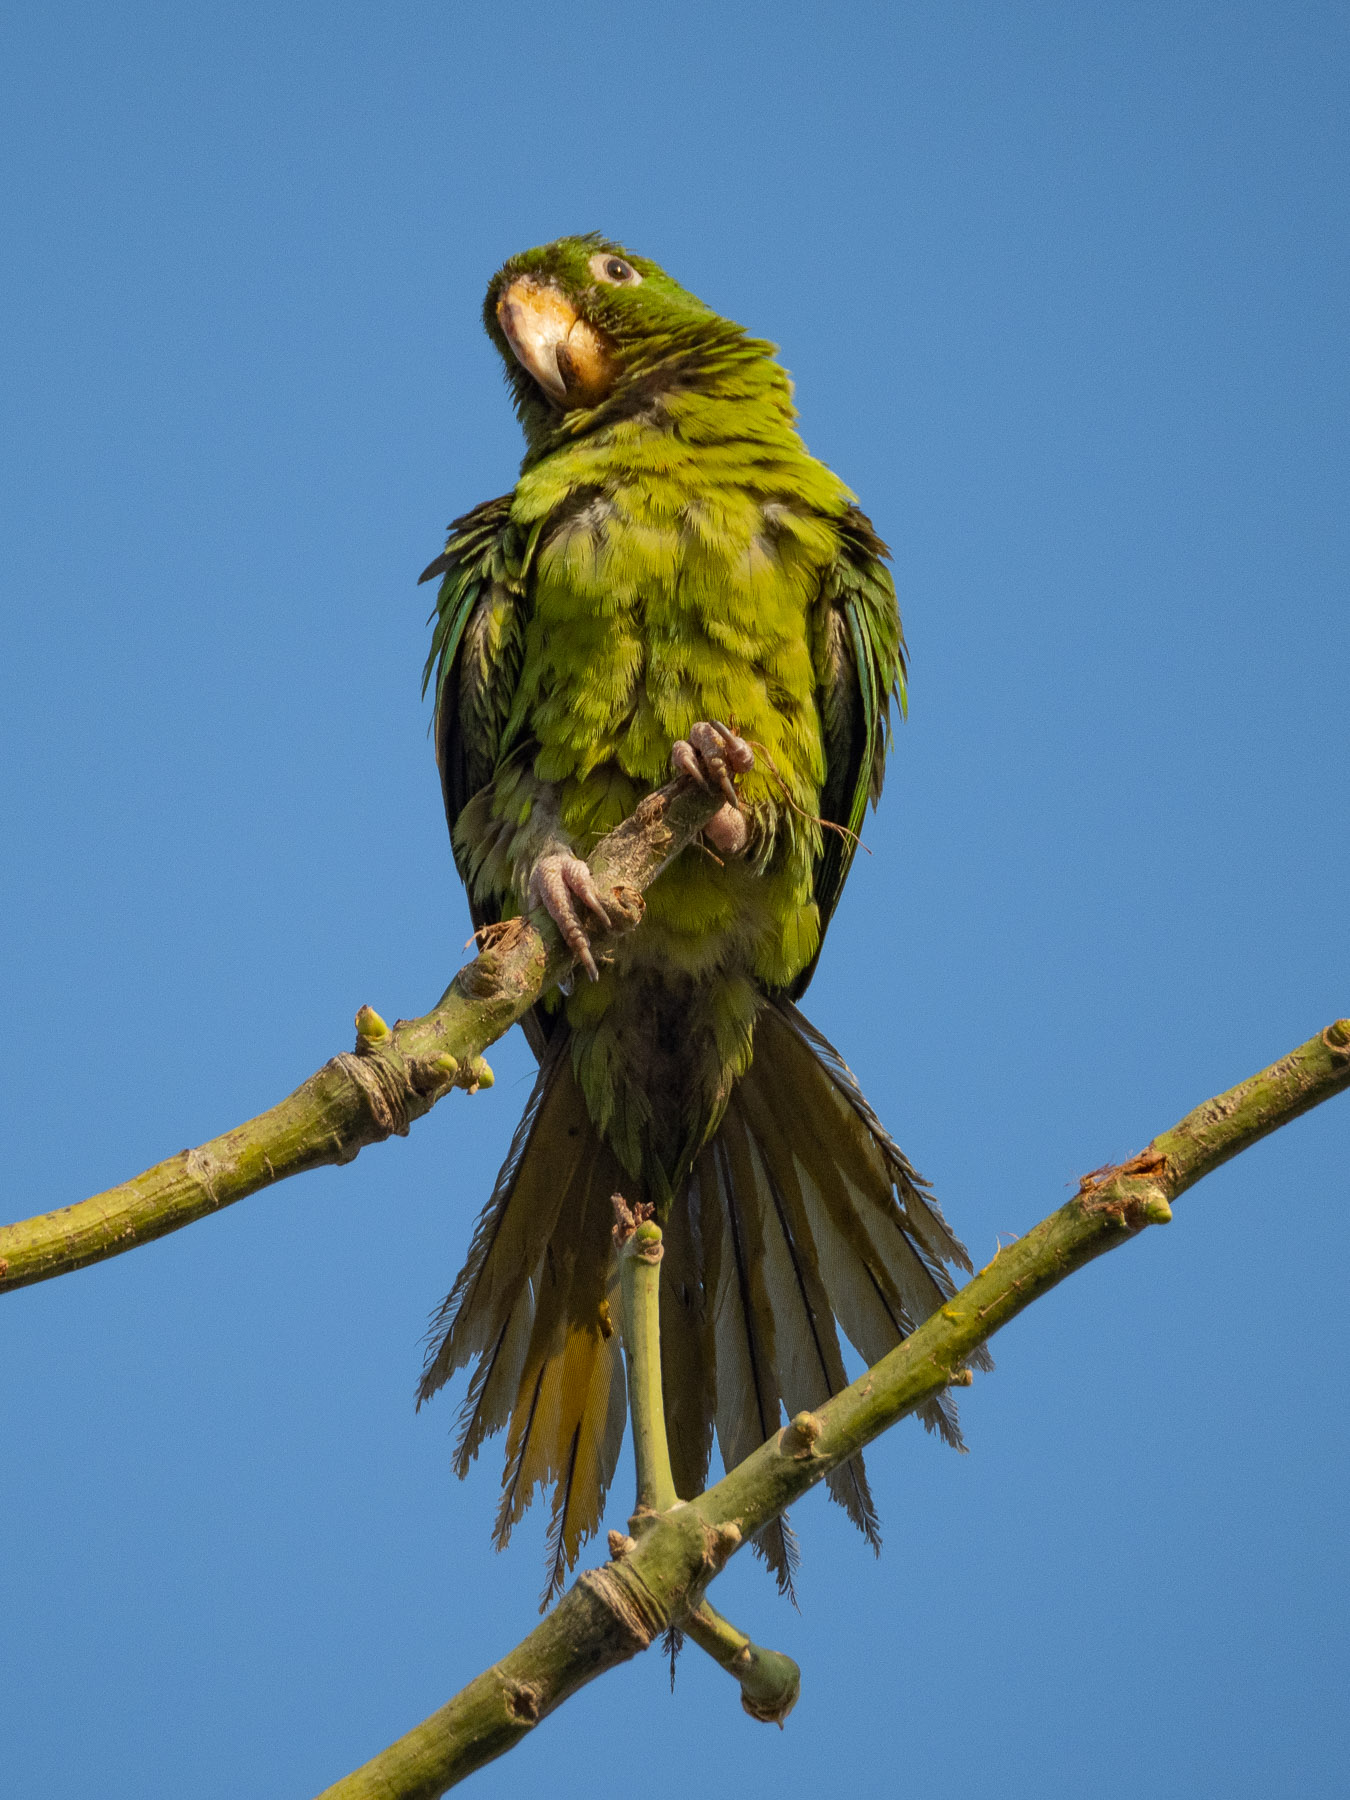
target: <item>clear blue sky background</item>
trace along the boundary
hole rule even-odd
[[[61,1206],[261,1110],[347,1041],[358,1004],[410,1015],[433,1001],[467,937],[418,691],[428,597],[413,584],[452,516],[512,483],[519,439],[477,310],[487,277],[512,251],[594,226],[657,258],[711,303],[784,346],[810,444],[854,485],[892,545],[913,656],[913,711],[809,1002],[982,1261],[1101,1165],[1350,1009],[1347,680],[1347,13],[1335,4],[707,4],[47,4],[10,10],[0,41],[4,387],[4,1213]],[[724,1607],[804,1666],[803,1702],[783,1735],[747,1722],[728,1681],[690,1652],[672,1700],[655,1657],[591,1687],[475,1789],[588,1797],[639,1777],[645,1797],[821,1793],[1255,1797],[1344,1793],[1350,1103],[1338,1101],[1211,1179],[1158,1231],[1080,1275],[1013,1326],[964,1408],[972,1454],[961,1459],[904,1425],[870,1455],[887,1541],[879,1565],[822,1498],[804,1503],[800,1617],[747,1557],[722,1583]],[[423,1321],[449,1285],[526,1093],[529,1054],[513,1039],[491,1094],[450,1100],[413,1134],[119,1260],[0,1302],[0,1688],[6,1791],[58,1800],[303,1798],[413,1724],[531,1625],[543,1523],[491,1553],[497,1454],[461,1486],[449,1473],[452,1404],[411,1409]]]

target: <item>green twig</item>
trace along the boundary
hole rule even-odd
[[[743,1709],[756,1720],[783,1725],[799,1698],[801,1676],[799,1666],[788,1656],[756,1644],[722,1616],[705,1599],[682,1618],[679,1628],[739,1682]]]
[[[659,1326],[659,1281],[663,1247],[661,1229],[653,1222],[651,1206],[641,1203],[631,1210],[621,1194],[612,1197],[616,1218],[614,1234],[619,1260],[624,1341],[637,1477],[637,1499],[629,1529],[638,1536],[659,1516],[678,1504],[669,1457],[661,1369]],[[758,1646],[704,1601],[680,1620],[680,1629],[740,1683],[744,1710],[757,1719],[782,1725],[800,1694],[800,1669],[788,1656]],[[620,1558],[634,1547],[635,1539],[611,1533],[611,1554]]]
[[[132,1180],[72,1206],[0,1228],[0,1293],[65,1273],[147,1243],[294,1174],[352,1160],[362,1148],[407,1130],[456,1086],[472,1092],[493,1082],[482,1052],[571,970],[572,960],[547,915],[537,912],[489,929],[482,952],[460,971],[430,1014],[389,1027],[369,1006],[359,1009],[355,1050],[334,1057],[277,1106],[218,1138],[159,1163]],[[703,827],[721,801],[682,779],[645,798],[630,817],[598,843],[590,858],[592,873],[620,932],[634,928],[643,914],[642,892]],[[596,930],[592,941],[602,954],[610,934]]]
[[[619,1262],[624,1344],[637,1480],[636,1506],[630,1526],[636,1533],[648,1516],[667,1511],[677,1500],[669,1456],[662,1386],[659,1332],[659,1273],[663,1253],[662,1234],[652,1217],[653,1208],[641,1203],[631,1211],[621,1194],[612,1196],[616,1217],[614,1234]]]
[[[673,1624],[693,1633],[706,1586],[740,1545],[838,1465],[945,1387],[966,1382],[971,1352],[1049,1289],[1094,1258],[1171,1219],[1171,1203],[1213,1168],[1350,1085],[1350,1020],[1342,1020],[1240,1086],[1202,1105],[1127,1163],[1094,1172],[1069,1202],[1006,1249],[883,1360],[813,1414],[802,1414],[692,1503],[677,1503],[648,1521],[639,1540],[619,1539],[615,1561],[582,1575],[547,1619],[503,1659],[412,1732],[327,1791],[321,1800],[431,1800],[513,1744],[580,1686],[646,1647]],[[724,1649],[731,1648],[719,1622],[708,1625]]]

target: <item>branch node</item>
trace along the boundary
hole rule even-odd
[[[522,936],[528,921],[517,915],[508,919],[491,922],[475,931],[464,946],[477,945],[480,954],[488,950],[500,952],[510,950]]]
[[[661,1514],[651,1505],[638,1501],[629,1517],[628,1523],[629,1531],[632,1535],[628,1541],[633,1542],[644,1535],[659,1521]]]
[[[663,1252],[662,1234],[660,1228],[648,1219],[638,1224],[633,1234],[630,1254],[647,1263],[657,1264],[662,1260]]]
[[[704,1599],[685,1616],[681,1629],[740,1684],[742,1707],[753,1719],[782,1725],[798,1700],[800,1689],[800,1669],[793,1659],[754,1643]]]
[[[1341,1055],[1350,1055],[1350,1019],[1340,1019],[1328,1026],[1321,1034],[1322,1040],[1333,1053]]]
[[[742,1709],[752,1718],[766,1723],[776,1723],[781,1730],[800,1697],[800,1669],[794,1660],[780,1653],[753,1644],[748,1646],[744,1671],[737,1671],[741,1686]]]
[[[497,994],[505,972],[527,938],[533,933],[542,952],[543,943],[530,917],[517,916],[493,926],[490,942],[477,956],[458,971],[452,984],[469,1000],[489,999]]]
[[[369,1005],[362,1005],[356,1013],[354,1022],[357,1034],[356,1053],[361,1053],[366,1045],[384,1040],[391,1035],[390,1028],[384,1019]]]
[[[647,1225],[654,1215],[655,1208],[650,1204],[639,1202],[630,1208],[624,1196],[617,1192],[610,1195],[615,1217],[613,1236],[617,1248],[621,1251],[642,1225]],[[661,1236],[659,1228],[653,1227],[656,1242],[660,1244]],[[651,1242],[650,1236],[643,1241]]]
[[[1169,1222],[1172,1215],[1167,1197],[1154,1183],[1170,1183],[1174,1173],[1165,1154],[1151,1146],[1120,1165],[1106,1165],[1081,1178],[1076,1199],[1085,1218],[1100,1215],[1109,1218],[1122,1229],[1136,1232],[1148,1225]]]
[[[631,816],[635,824],[640,828],[650,832],[655,843],[660,841],[658,834],[651,831],[664,817],[668,803],[668,795],[662,790],[658,790],[646,796],[639,802]]]
[[[213,1205],[219,1204],[213,1181],[214,1168],[213,1159],[200,1147],[185,1153],[185,1167],[188,1173],[203,1186]]]
[[[966,1366],[953,1372],[950,1377],[949,1385],[965,1387],[973,1385],[973,1371]]]
[[[537,1689],[527,1682],[509,1681],[505,1684],[504,1696],[507,1709],[515,1722],[532,1727],[540,1718],[540,1697]]]
[[[578,1579],[577,1586],[585,1590],[615,1622],[626,1641],[624,1654],[631,1655],[646,1649],[657,1635],[664,1632],[669,1621],[655,1597],[641,1580],[629,1573],[625,1561],[585,1571]]]
[[[375,1132],[380,1139],[393,1135],[408,1135],[411,1122],[407,1086],[400,1073],[391,1067],[387,1059],[371,1050],[361,1048],[357,1054],[340,1053],[333,1060],[355,1083],[365,1098]],[[355,1156],[361,1147],[359,1138],[350,1148],[350,1155],[336,1158],[340,1163]]]
[[[822,1435],[823,1427],[819,1419],[808,1410],[796,1414],[780,1436],[780,1451],[794,1460],[805,1460],[813,1454],[815,1442]]]
[[[716,1526],[704,1526],[705,1545],[704,1562],[710,1573],[710,1577],[719,1573],[729,1559],[741,1546],[743,1539],[739,1526],[732,1520]]]
[[[636,1546],[636,1539],[617,1530],[610,1530],[608,1534],[608,1546],[611,1560],[618,1561],[630,1553]]]
[[[626,883],[618,883],[609,888],[609,909],[617,916],[614,921],[616,929],[625,930],[635,928],[641,921],[645,913],[645,898],[640,890]]]

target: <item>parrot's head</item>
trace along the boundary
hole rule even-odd
[[[674,391],[696,389],[744,359],[769,364],[787,402],[787,376],[771,362],[774,346],[752,338],[671,279],[657,264],[595,234],[560,239],[512,258],[491,280],[483,309],[486,328],[503,359],[517,410],[532,448],[607,420],[655,407]]]

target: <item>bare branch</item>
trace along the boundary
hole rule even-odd
[[[663,1393],[659,1333],[658,1282],[663,1251],[662,1232],[654,1222],[652,1206],[641,1203],[631,1212],[620,1194],[611,1197],[617,1214],[614,1235],[619,1265],[628,1392],[637,1479],[636,1505],[629,1529],[637,1530],[645,1517],[668,1510],[677,1498],[669,1456]]]
[[[628,1524],[634,1536],[610,1533],[611,1557],[616,1561],[629,1552],[653,1521],[678,1503],[667,1443],[660,1346],[659,1279],[663,1250],[662,1232],[652,1219],[654,1208],[641,1202],[631,1211],[620,1193],[612,1196],[616,1217],[614,1235],[619,1262],[624,1341],[637,1482],[636,1506]],[[703,1600],[680,1620],[680,1629],[741,1684],[743,1708],[758,1721],[782,1724],[798,1701],[801,1671],[791,1658],[758,1645]]]
[[[482,953],[463,968],[430,1014],[389,1027],[369,1006],[359,1009],[355,1052],[336,1055],[284,1101],[232,1131],[156,1165],[128,1182],[69,1207],[0,1228],[0,1293],[63,1274],[161,1237],[287,1177],[322,1166],[349,1162],[366,1146],[402,1134],[456,1086],[473,1092],[493,1079],[481,1054],[571,970],[572,958],[544,912],[490,928]],[[615,923],[613,933],[594,932],[593,943],[601,955],[608,939],[639,924],[643,892],[701,830],[722,802],[681,778],[643,799],[632,815],[597,844],[589,865]]]
[[[1132,1160],[1087,1176],[1073,1199],[1007,1248],[876,1366],[814,1413],[801,1414],[693,1503],[677,1502],[651,1519],[639,1540],[614,1535],[615,1559],[604,1568],[585,1572],[548,1617],[508,1655],[401,1740],[328,1790],[320,1800],[432,1800],[514,1743],[583,1684],[645,1648],[672,1624],[693,1631],[708,1583],[742,1543],[833,1469],[946,1386],[966,1384],[971,1353],[1032,1302],[1086,1263],[1170,1218],[1172,1201],[1212,1169],[1350,1085],[1350,1019],[1341,1019],[1269,1068],[1196,1109]],[[712,1614],[706,1647],[715,1654]]]

